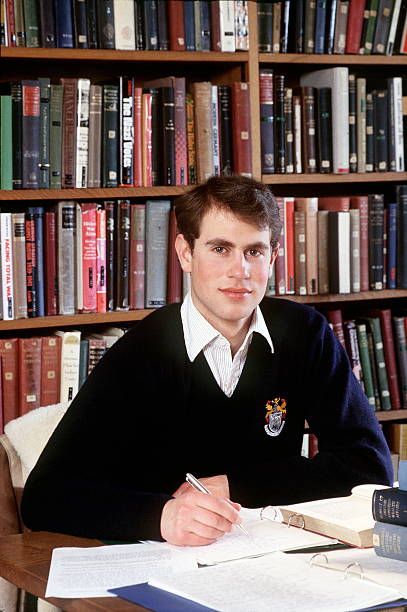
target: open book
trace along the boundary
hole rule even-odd
[[[372,514],[372,498],[374,489],[388,488],[380,485],[357,485],[352,490],[351,495],[344,497],[330,498],[278,507],[285,523],[334,538],[351,545],[363,548],[373,546],[373,534],[374,520]]]

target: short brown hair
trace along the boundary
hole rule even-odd
[[[273,249],[277,245],[281,230],[281,222],[276,200],[270,189],[262,183],[247,177],[238,175],[234,176],[212,176],[205,183],[198,185],[188,192],[177,198],[175,202],[175,211],[179,230],[193,250],[195,240],[199,238],[202,219],[212,208],[230,212],[240,219],[261,229],[269,228],[271,232],[271,245]]]

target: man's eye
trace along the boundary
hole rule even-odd
[[[220,246],[216,246],[215,248],[214,246],[214,252],[221,254],[225,253],[226,251],[225,247]]]
[[[251,249],[248,251],[248,255],[252,257],[257,257],[261,255],[261,252],[259,250],[255,249]]]

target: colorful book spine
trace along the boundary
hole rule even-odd
[[[81,203],[82,230],[82,289],[83,299],[82,308],[83,312],[97,312],[97,205],[94,203]]]
[[[106,283],[106,211],[102,206],[98,206],[96,212],[96,245],[97,249],[96,270],[96,308],[97,312],[102,313],[106,312],[107,308],[106,299],[107,298]]]
[[[1,256],[2,272],[1,276],[2,284],[2,297],[3,303],[2,308],[4,320],[11,320],[15,318],[14,296],[13,279],[13,238],[12,217],[11,213],[0,213],[0,224]]]

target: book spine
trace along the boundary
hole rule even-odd
[[[313,87],[301,87],[302,101],[302,115],[303,137],[303,149],[304,171],[306,173],[316,173],[317,169],[316,161],[316,139],[315,135],[316,131],[315,110],[315,91]]]
[[[22,121],[22,187],[28,189],[39,189],[39,160],[40,138],[40,87],[38,81],[22,81],[23,110]]]
[[[34,215],[28,212],[27,212],[25,216],[26,253],[26,279],[27,301],[27,307],[28,317],[30,318],[38,316],[37,305],[37,296],[35,282],[35,271],[37,264],[36,260],[35,237],[35,228]]]
[[[230,176],[232,173],[233,164],[232,147],[232,130],[231,123],[232,119],[231,112],[231,90],[229,86],[225,85],[218,85],[219,128],[220,142],[220,171],[221,175]],[[193,156],[195,157],[193,116],[191,111],[191,130],[193,138],[193,142],[191,146],[193,152]],[[193,182],[196,182],[196,169],[193,174]]]
[[[8,46],[12,47],[16,47],[16,28],[15,19],[14,0],[6,0],[6,6],[5,4],[6,12],[6,34]]]
[[[130,250],[130,309],[143,309],[145,305],[145,204],[133,204],[131,207],[131,227]]]
[[[372,511],[374,520],[397,525],[401,525],[407,527],[407,492],[395,487],[391,488],[374,490],[373,494],[372,501]]]
[[[0,247],[1,255],[2,272],[1,277],[2,282],[3,316],[3,320],[11,320],[15,318],[14,288],[13,287],[13,237],[12,218],[11,213],[0,213],[0,229],[1,243]]]
[[[362,173],[366,171],[366,159],[367,155],[366,148],[367,143],[366,102],[367,104],[366,95],[366,78],[357,78],[356,83],[357,111],[356,109],[357,132],[357,172]]]
[[[89,140],[89,107],[90,79],[78,79],[77,84],[77,102],[76,125],[76,157],[75,184],[76,188],[86,188],[88,185],[88,162]]]
[[[376,26],[378,8],[379,4],[379,0],[370,0],[369,12],[368,12],[366,20],[366,27],[363,32],[362,41],[364,44],[363,50],[363,54],[367,55],[372,53],[373,45],[374,34]]]
[[[212,125],[212,152],[214,168],[214,175],[220,176],[220,149],[219,126],[218,97],[218,89],[216,85],[212,85],[211,107]]]
[[[87,5],[86,0],[74,0],[73,5],[74,36],[76,48],[88,48],[88,36],[87,31],[88,27],[87,10]]]
[[[174,112],[175,135],[175,162],[176,176],[175,181],[176,185],[188,185],[188,171],[187,148],[186,117],[186,112],[185,101],[186,91],[185,78],[175,78],[174,83],[175,113]]]
[[[113,0],[114,12],[115,50],[123,50],[134,51],[136,47],[135,38],[135,25],[134,0]]]
[[[41,338],[19,338],[19,386],[20,390],[19,409],[19,414],[22,415],[40,406],[41,363]]]
[[[10,95],[0,95],[0,151],[12,151],[12,145],[13,141],[12,132],[12,100]],[[0,189],[5,190],[11,190],[13,187],[13,168],[12,155],[0,155]]]
[[[97,0],[87,0],[87,27],[88,43],[88,47],[92,49],[98,48],[98,32],[97,9]]]
[[[19,415],[19,397],[18,364],[18,344],[19,342],[17,338],[12,338],[8,339],[0,339],[0,354],[2,366],[2,379],[3,401],[3,419],[5,424],[12,420],[16,419]]]
[[[207,82],[194,82],[193,87],[195,118],[195,125],[197,172],[197,177],[198,183],[206,181],[213,173],[212,142],[212,123],[210,115],[207,111],[210,107],[211,96],[212,92],[211,87],[211,83]]]
[[[318,213],[318,284],[319,294],[329,294],[329,269],[328,265],[329,257],[328,228],[328,219],[329,211],[319,210]]]
[[[386,44],[386,49],[385,51],[386,55],[392,55],[395,48],[395,43],[397,30],[400,14],[401,8],[401,4],[402,6],[401,0],[395,0],[391,17],[389,32]]]
[[[195,141],[194,100],[191,94],[186,94],[186,108],[187,142],[188,177],[188,184],[196,184],[197,178],[196,145]],[[224,127],[224,122],[229,119],[229,127],[230,125],[230,93],[229,96],[229,105],[226,110],[223,105],[223,88],[228,86],[219,86],[218,91],[220,98],[219,102],[221,118],[220,117],[221,133],[221,147],[222,165],[223,173],[227,175],[226,169],[232,165],[226,167],[228,157],[226,152],[230,151],[231,156],[231,137],[229,140],[226,148],[224,148],[224,129],[226,132],[227,127]],[[229,114],[227,116],[227,110]]]
[[[397,202],[389,202],[385,212],[386,216],[387,234],[387,258],[386,265],[387,271],[386,275],[387,281],[387,289],[396,289],[397,285],[397,230],[398,210],[398,206]]]
[[[14,315],[16,319],[28,318],[27,307],[26,278],[25,229],[25,217],[24,213],[12,213],[12,222],[13,244],[12,250],[13,258],[13,278],[14,300]]]
[[[115,49],[115,39],[114,16],[114,7],[113,0],[100,0],[97,4],[98,30],[98,39],[100,48],[105,49]]]
[[[237,0],[235,3],[235,44],[236,50],[247,51],[249,50],[249,29],[248,8],[248,4],[247,0]],[[290,0],[285,0],[285,9],[282,17],[281,46],[282,52],[287,52],[288,36],[288,22],[289,16]],[[206,5],[211,3],[206,0]],[[209,50],[209,46],[206,46],[207,50]]]
[[[284,101],[285,133],[286,164],[286,173],[294,173],[294,133],[293,110],[293,89],[286,87],[284,91],[285,98]]]
[[[370,360],[366,326],[364,323],[357,323],[356,327],[360,359],[362,370],[362,377],[364,390],[370,406],[375,410],[375,398],[372,373],[372,366]]]
[[[179,2],[176,0],[168,0],[168,20],[169,42],[170,49],[173,51],[185,51],[185,41],[184,18],[184,12],[183,3]],[[191,28],[191,22],[188,27]]]
[[[185,45],[185,51],[195,51],[195,34],[194,29],[189,25],[195,22],[194,11],[194,0],[184,0],[184,23]],[[214,20],[217,14],[217,33],[213,30],[214,35],[212,39],[212,50],[220,51],[220,42],[219,20],[218,13],[219,9],[218,2],[214,1],[211,4],[211,8],[212,28],[214,25]],[[216,47],[218,43],[219,47]]]
[[[407,561],[407,541],[404,527],[399,525],[390,525],[385,523],[377,522],[374,527],[373,532],[373,541],[375,553],[379,556],[394,559],[401,561]]]
[[[258,36],[258,49],[259,53],[272,52],[272,37],[273,17],[272,2],[263,2],[261,3],[257,3]]]
[[[407,288],[407,254],[404,245],[407,238],[407,189],[405,185],[399,185],[396,189],[399,214],[398,213],[397,234],[397,288]]]
[[[341,211],[330,211],[328,218],[329,265],[329,273],[330,291],[334,293],[350,293],[350,217],[349,212]]]
[[[362,373],[359,350],[358,344],[357,335],[356,325],[354,320],[347,320],[349,321],[344,321],[343,326],[345,341],[346,348],[347,352],[351,365],[352,371],[359,383],[361,383],[362,379]]]
[[[61,189],[62,165],[62,127],[63,105],[63,87],[60,85],[51,85],[50,100],[50,189]]]
[[[75,248],[76,218],[75,203],[70,201],[58,202],[58,225],[57,246],[58,250],[57,265],[59,314],[68,315],[75,313],[75,287],[74,283],[75,275]],[[61,401],[67,401],[62,399],[61,394]]]
[[[114,302],[115,288],[115,239],[114,241],[115,233],[115,203],[111,201],[105,202],[106,218],[106,275],[107,307],[107,311],[113,311],[115,306]]]
[[[295,270],[294,274],[295,280],[295,293],[299,295],[307,295],[306,274],[306,257],[305,234],[305,212],[301,211],[294,211],[294,236],[295,246],[294,250],[295,254]]]
[[[74,44],[73,19],[73,9],[72,0],[54,0],[55,29],[56,31],[56,46],[59,48],[73,48]]]
[[[159,103],[159,90],[155,88],[150,89],[151,95],[151,109],[149,108],[148,122],[150,119],[150,113],[151,115],[151,124],[146,135],[147,146],[151,151],[151,185],[157,185],[162,184],[162,166],[161,149],[162,145],[161,124],[161,107]]]
[[[120,76],[120,85],[119,89],[120,95],[119,107],[120,115],[120,186],[134,186],[133,174],[134,162],[133,156],[134,146],[134,117],[133,113],[134,87],[134,79]]]
[[[249,84],[244,82],[234,82],[232,85],[232,95],[231,99],[232,105],[232,136],[234,171],[235,173],[250,177],[252,176],[251,147],[250,114],[250,105]]]
[[[302,110],[301,97],[297,95],[293,95],[293,113],[294,135],[294,144],[295,166],[295,173],[298,174],[302,173]]]
[[[350,251],[351,257],[350,256],[351,271],[351,292],[354,293],[360,292],[360,211],[356,209],[351,209],[349,215],[350,213]]]
[[[315,45],[315,22],[316,4],[316,0],[309,0],[305,5],[304,35],[304,53],[314,53]]]
[[[83,274],[82,278],[83,304],[82,308],[83,312],[97,312],[97,221],[96,217],[97,205],[93,203],[81,203],[82,229],[82,258]]]
[[[133,174],[134,186],[143,186],[143,181],[142,140],[143,129],[142,128],[142,105],[143,95],[141,87],[134,87],[134,124],[133,129],[134,149],[133,153],[134,163]]]
[[[338,5],[336,16],[335,30],[334,45],[333,52],[336,54],[343,54],[345,50],[347,29],[348,17],[349,0],[339,0]]]
[[[11,99],[12,113],[10,125],[12,125],[12,153],[12,189],[22,189],[22,123],[23,107],[22,86],[21,82],[16,82],[11,84]],[[5,114],[2,112],[3,121],[6,119]]]
[[[87,182],[89,188],[100,188],[101,184],[101,169],[100,156],[102,137],[102,87],[98,85],[91,85],[89,95],[89,134],[88,157],[88,175]]]
[[[40,94],[40,100],[39,153],[39,188],[44,189],[48,189],[50,186],[50,95],[51,91],[49,78],[39,78]]]
[[[174,87],[162,87],[161,90],[162,112],[162,126],[163,158],[162,162],[163,170],[163,185],[176,185],[175,162],[175,108]]]
[[[115,85],[103,85],[103,130],[102,153],[103,164],[102,177],[103,187],[118,187],[118,171],[119,117],[119,88]]]
[[[146,216],[145,220],[146,228],[146,290],[145,295],[146,299],[145,308],[155,308],[163,306],[166,304],[168,258],[168,237],[170,206],[170,202],[166,200],[147,200],[146,205]]]
[[[377,17],[377,21],[374,35],[372,52],[375,54],[384,54],[386,50],[386,46],[390,28],[392,10],[393,8],[394,0],[380,0],[380,2]]]
[[[40,397],[40,406],[54,405],[59,402],[60,382],[60,338],[56,336],[46,336],[42,338],[41,347],[41,374]]]
[[[129,275],[130,253],[130,204],[128,200],[120,200],[117,202],[116,233],[116,279],[115,310],[129,310]]]
[[[261,164],[262,174],[273,174],[275,170],[274,145],[274,97],[273,74],[273,70],[261,70],[259,75],[260,95],[260,127],[261,149]]]
[[[274,80],[274,128],[275,168],[277,173],[285,173],[286,171],[285,123],[284,104],[285,76],[283,75],[275,75]]]
[[[371,92],[367,92],[366,95],[366,157],[365,172],[373,172],[375,165],[375,153],[374,110],[373,94]]]
[[[220,50],[226,52],[233,52],[236,50],[235,45],[235,27],[234,23],[235,19],[235,7],[234,2],[227,0],[220,0],[219,3],[220,35]]]
[[[379,290],[383,289],[384,260],[383,255],[384,214],[384,199],[382,194],[373,194],[369,196],[369,217],[368,221],[369,227],[369,285],[371,290]]]
[[[401,409],[401,403],[399,389],[399,384],[397,370],[395,347],[392,326],[392,317],[390,309],[381,309],[379,312],[385,360],[389,387],[391,406],[393,410]]]
[[[44,238],[45,276],[45,311],[47,316],[58,315],[57,290],[58,286],[57,275],[56,248],[56,215],[55,211],[46,211],[44,217]]]
[[[40,47],[40,38],[39,23],[38,6],[36,0],[23,0],[24,22],[25,26],[26,40],[26,47]]]
[[[62,188],[74,188],[76,183],[76,178],[75,174],[76,166],[76,124],[76,112],[77,106],[76,102],[77,94],[77,79],[71,79],[61,78],[60,81],[63,87],[63,98],[62,149]]]
[[[375,154],[375,163],[374,167],[375,171],[379,172],[388,170],[388,128],[387,124],[388,112],[388,101],[387,90],[375,90],[373,94],[374,132]]]
[[[284,200],[284,225],[285,247],[286,271],[286,290],[287,294],[295,294],[295,242],[294,219],[294,199],[286,197]]]
[[[175,240],[178,232],[177,228],[176,217],[174,208],[172,208],[170,212],[169,219],[168,246],[168,261],[167,284],[167,303],[178,303],[182,302],[182,271],[175,247]]]
[[[281,197],[277,197],[277,203],[279,210],[280,219],[282,223],[282,227],[279,239],[278,255],[274,265],[276,285],[276,294],[281,295],[286,295],[286,272],[285,249],[285,212],[284,199]]]
[[[61,365],[60,388],[60,402],[66,402],[71,401],[78,391],[79,385],[79,367],[80,347],[81,331],[74,331],[58,332],[55,333],[61,337]]]
[[[90,337],[88,339],[88,366],[87,375],[89,376],[92,371],[97,364],[101,359],[106,351],[106,344],[104,340],[96,338]]]
[[[323,87],[316,90],[317,100],[317,113],[318,120],[316,125],[318,138],[318,165],[320,173],[332,173],[332,112],[331,89]],[[306,123],[304,128],[307,128],[308,123]],[[312,133],[311,136],[308,140],[312,139]]]
[[[357,122],[356,124],[357,106],[356,81],[356,76],[353,74],[349,74],[349,168],[350,172],[357,172],[357,166],[358,162],[357,157]]]
[[[401,402],[404,409],[407,405],[407,344],[405,327],[404,322],[404,317],[401,316],[393,317],[393,319],[395,346],[398,364],[398,371],[400,375],[400,380]]]
[[[378,384],[381,408],[383,410],[391,410],[390,392],[389,391],[388,378],[383,346],[383,341],[379,317],[371,317],[369,320],[370,327],[372,334]]]
[[[145,41],[145,50],[158,50],[158,13],[157,0],[144,0],[143,7],[144,12],[143,15],[144,19]],[[171,31],[170,36],[171,38]]]
[[[363,24],[363,18],[366,1],[364,0],[354,0],[350,3],[349,10],[347,27],[345,53],[348,54],[358,54],[359,52],[361,40]]]
[[[318,257],[317,234],[317,224],[318,198],[295,198],[295,208],[296,212],[303,212],[305,216],[305,230],[304,234],[305,242],[305,256],[306,278],[306,294],[318,294]],[[301,240],[301,235],[298,239]]]
[[[167,4],[166,0],[158,0],[157,9],[157,21],[158,31],[159,51],[169,51],[170,47],[168,28]]]
[[[44,207],[29,207],[28,212],[34,216],[35,232],[35,257],[36,265],[34,269],[34,278],[36,294],[37,308],[37,316],[45,316],[45,292],[44,269],[44,227],[43,223],[44,215]]]
[[[106,299],[107,295],[106,288],[106,210],[100,206],[98,206],[96,212],[96,246],[97,250],[96,267],[96,311],[99,313],[103,313],[107,311]]]
[[[79,390],[83,385],[86,380],[88,375],[89,357],[89,339],[80,339],[79,362],[78,386]]]
[[[329,54],[333,53],[335,34],[335,30],[336,16],[338,8],[338,0],[331,0],[330,9],[328,13],[327,33],[326,40],[326,53]]]
[[[141,157],[142,161],[142,185],[148,187],[153,185],[152,166],[152,103],[153,93],[142,93],[142,153]]]
[[[26,47],[26,37],[24,19],[24,11],[23,0],[14,0],[14,14],[15,24],[16,46],[19,47]]]
[[[325,36],[327,17],[327,0],[317,0],[316,3],[315,26],[315,42],[314,53],[319,54],[323,54],[325,49]]]

